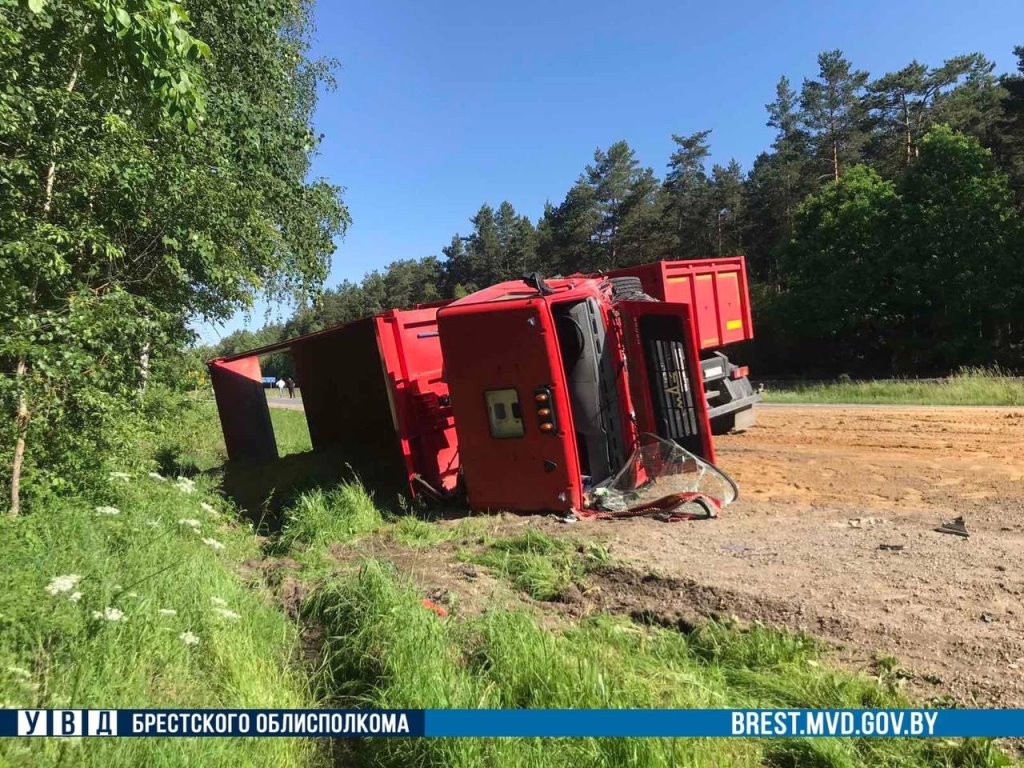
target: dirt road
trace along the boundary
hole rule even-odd
[[[643,520],[586,524],[612,547],[613,555],[656,577],[608,580],[595,594],[596,608],[661,613],[717,612],[799,628],[840,644],[839,657],[852,664],[872,669],[878,654],[894,656],[914,674],[909,684],[922,696],[951,695],[962,703],[1024,707],[1024,409],[815,407],[762,408],[758,426],[744,434],[719,438],[719,464],[741,484],[741,499],[716,521],[669,524]],[[972,535],[967,540],[933,531],[938,523],[962,514]]]

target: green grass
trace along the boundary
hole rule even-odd
[[[495,540],[482,554],[464,554],[465,559],[493,569],[536,600],[550,600],[572,584],[580,580],[587,571],[608,562],[608,552],[598,545],[590,543],[582,544],[569,539],[555,538],[530,528],[525,534]]]
[[[1024,406],[1024,378],[1007,376],[997,369],[980,369],[965,370],[939,381],[895,380],[873,381],[842,381],[793,386],[783,389],[770,389],[763,393],[765,401],[771,403],[849,403],[927,405]]]
[[[154,427],[150,441],[140,446],[139,457],[156,456],[160,469],[166,473],[205,471],[219,467],[228,460],[216,406],[213,400],[176,397],[153,398],[148,416]],[[282,409],[271,409],[270,414],[279,453],[281,457],[311,450],[311,443],[304,412]]]
[[[174,483],[134,471],[129,479],[98,479],[91,498],[62,499],[19,519],[0,521],[0,564],[6,584],[0,592],[0,699],[6,707],[62,708],[227,707],[301,707],[314,705],[305,676],[296,662],[297,630],[259,589],[247,587],[236,571],[242,561],[261,556],[257,540],[249,528],[233,522],[229,505],[209,494],[202,479],[191,494]],[[76,765],[229,766],[297,766],[313,764],[316,758],[311,743],[292,739],[142,739],[4,740],[0,745],[0,764],[20,766]],[[82,577],[73,588],[52,595],[46,590],[54,578],[72,575]],[[102,514],[95,506],[113,507],[119,514]]]
[[[279,455],[284,456],[308,451],[312,449],[308,428],[304,412],[300,411],[277,408],[271,408],[270,413]]]
[[[346,482],[331,490],[316,489],[302,494],[295,505],[286,512],[285,527],[281,539],[285,547],[299,544],[308,549],[324,548],[336,542],[346,543],[366,534],[373,533],[384,526],[384,517],[374,503],[372,496],[358,482]]]
[[[454,527],[448,528],[420,519],[412,515],[403,515],[397,519],[391,528],[391,534],[395,541],[404,546],[412,548],[421,548],[432,547],[455,538],[463,532]]]
[[[691,634],[637,625],[627,619],[599,616],[558,631],[543,627],[531,612],[493,611],[465,620],[441,619],[421,605],[421,595],[380,562],[368,560],[359,573],[322,586],[306,604],[307,619],[323,624],[327,641],[318,682],[320,693],[341,705],[373,707],[516,708],[894,707],[910,703],[896,690],[867,677],[835,670],[819,659],[816,644],[805,637],[757,626],[744,630],[712,623]],[[354,757],[356,764],[379,766],[652,766],[817,766],[841,768],[864,766],[996,766],[1006,760],[988,741],[799,739],[767,741],[722,739],[428,739],[366,741]]]

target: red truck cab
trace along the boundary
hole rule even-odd
[[[643,432],[670,439],[710,462],[715,461],[704,393],[698,343],[688,304],[617,295],[614,281],[580,275],[546,281],[536,278],[505,282],[471,294],[438,310],[437,321],[469,506],[476,510],[569,511],[583,508],[586,490],[618,472],[634,451]]]

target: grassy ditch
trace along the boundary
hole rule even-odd
[[[897,692],[873,680],[828,668],[811,639],[758,626],[745,630],[710,623],[689,634],[638,625],[624,618],[600,616],[558,629],[544,628],[532,610],[496,611],[465,619],[441,618],[421,604],[422,595],[393,572],[389,565],[370,559],[358,573],[324,585],[306,604],[306,618],[324,625],[326,639],[319,682],[321,694],[341,705],[372,707],[535,708],[860,707],[906,706],[908,702]],[[355,756],[357,764],[379,766],[579,766],[713,766],[728,765],[751,766],[991,766],[1005,764],[1003,756],[987,742],[906,740],[799,739],[772,741],[713,739],[561,739],[557,740],[449,739],[441,740],[380,740],[364,742]]]
[[[777,389],[770,388],[763,393],[764,400],[769,403],[884,404],[911,405],[1024,406],[1024,377],[1012,377],[997,369],[974,368],[965,370],[941,380],[894,380],[860,381],[845,380],[828,383],[797,384]]]
[[[602,615],[575,622],[522,601],[510,609],[495,605],[476,615],[454,610],[444,617],[423,602],[424,593],[386,561],[354,557],[345,568],[321,579],[303,606],[304,619],[323,628],[322,662],[314,682],[320,698],[336,706],[434,708],[902,707],[910,705],[892,677],[876,679],[836,669],[822,657],[817,643],[806,636],[756,625],[748,628],[709,622],[688,633],[635,623],[626,617]],[[347,757],[355,765],[378,766],[723,766],[1000,766],[1007,760],[990,742],[950,740],[793,739],[789,740],[669,739],[457,739],[391,740],[361,741]],[[472,520],[454,527],[402,520],[376,532],[399,543],[410,530],[412,545],[451,541],[451,557],[483,565],[524,593],[543,601],[569,584],[584,581],[588,571],[608,560],[604,550],[534,531],[499,539]],[[332,524],[342,540],[365,536],[366,498],[347,492],[331,497]],[[309,526],[303,516],[323,514],[303,505],[288,518],[302,530]],[[318,547],[311,538],[296,537],[306,558]],[[433,539],[426,529],[442,531]]]
[[[232,510],[200,482],[182,481],[134,472],[98,480],[91,498],[55,500],[48,508],[0,524],[0,566],[7,582],[0,592],[0,699],[5,707],[57,708],[234,707],[299,707],[315,705],[304,675],[294,663],[298,632],[264,594],[244,584],[236,570],[241,562],[261,555],[251,528],[232,522]],[[176,739],[3,740],[0,744],[0,764],[16,766],[93,766],[128,765],[181,766],[304,766],[316,760],[312,742],[289,739]]]

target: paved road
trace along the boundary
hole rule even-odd
[[[270,407],[294,410],[304,410],[303,401],[299,398],[294,399],[286,398],[268,397],[267,402]]]

